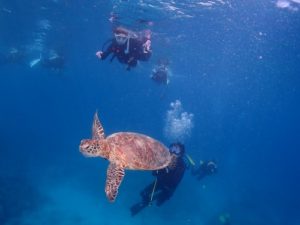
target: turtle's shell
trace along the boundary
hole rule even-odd
[[[169,151],[163,144],[156,140],[148,136],[136,133],[128,132],[119,132],[111,135],[106,138],[109,148],[109,162],[115,163],[119,165],[123,165],[125,169],[144,170],[155,170],[163,168],[169,165],[171,160],[171,156]]]

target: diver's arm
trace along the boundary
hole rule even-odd
[[[99,59],[104,60],[113,52],[113,44],[112,42],[104,52],[102,51],[98,51],[97,50],[96,55]]]

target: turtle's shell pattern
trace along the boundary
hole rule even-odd
[[[169,165],[171,161],[171,156],[168,149],[164,145],[158,141],[148,136],[136,133],[128,132],[119,132],[111,135],[106,138],[109,148],[109,161],[118,165],[122,165],[125,169],[142,170],[155,170],[163,168]]]

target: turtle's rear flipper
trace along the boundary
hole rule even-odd
[[[107,177],[105,189],[106,195],[109,200],[109,201],[113,202],[115,199],[118,193],[118,189],[123,179],[125,173],[124,172],[124,168],[116,165],[117,164],[111,163],[110,163],[108,168],[107,171]]]

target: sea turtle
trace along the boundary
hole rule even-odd
[[[142,134],[130,132],[121,132],[115,133],[105,138],[104,131],[96,112],[94,116],[92,131],[92,139],[83,139],[80,144],[80,152],[87,157],[101,157],[107,159],[110,163],[107,170],[107,176],[105,190],[106,195],[109,201],[113,202],[117,195],[119,187],[123,179],[125,173],[124,169],[139,170],[157,170],[172,165],[173,158],[168,149],[160,142],[152,138]]]

